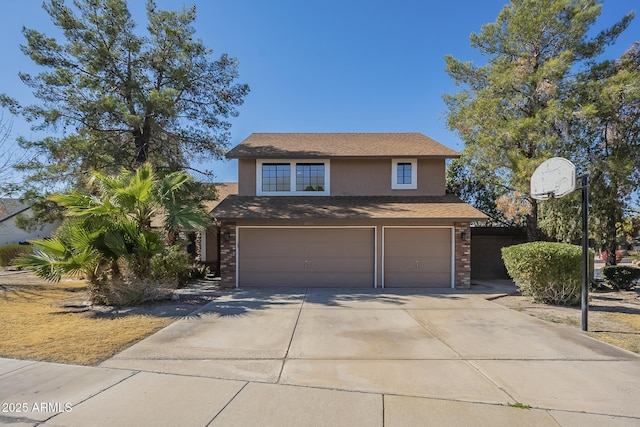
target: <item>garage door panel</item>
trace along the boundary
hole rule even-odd
[[[437,256],[419,257],[414,254],[402,257],[394,256],[389,256],[385,257],[385,266],[392,271],[396,270],[403,271],[409,270],[422,271],[432,271],[437,270],[450,271],[451,255],[445,256]]]
[[[361,286],[372,287],[374,283],[374,230],[370,228],[357,229],[343,228],[282,228],[240,228],[238,235],[238,278],[240,286]]]
[[[452,275],[451,264],[452,255],[451,238],[451,230],[447,228],[386,228],[384,232],[384,287],[450,287]]]
[[[385,282],[385,287],[450,287],[451,281],[451,277],[450,272],[424,272],[420,273],[420,281],[416,280],[416,272],[401,272],[396,272],[388,279],[389,283]]]

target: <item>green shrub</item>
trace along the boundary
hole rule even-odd
[[[550,304],[565,305],[574,305],[580,301],[582,278],[582,247],[563,243],[541,242],[533,242],[502,248],[502,255],[507,271],[522,294],[530,296],[536,301]],[[589,263],[590,277],[593,277],[593,261],[594,253],[590,250]]]
[[[617,265],[615,266],[607,266],[602,268],[602,274],[607,283],[617,290],[631,290],[635,285],[636,280],[640,279],[640,268],[629,266],[621,266]]]
[[[183,285],[191,276],[191,272],[195,267],[193,258],[189,253],[184,250],[175,248],[171,248],[160,254],[155,255],[151,260],[151,277],[160,282],[167,283],[173,286]]]
[[[31,245],[27,245],[9,244],[11,245],[0,246],[0,266],[11,266],[14,260],[19,257],[24,255],[28,255],[33,253],[33,249]]]

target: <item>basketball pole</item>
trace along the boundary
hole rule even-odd
[[[581,300],[582,322],[582,331],[588,331],[588,301],[589,279],[588,246],[588,197],[589,175],[585,173],[577,178],[581,180],[582,200],[582,287]]]
[[[546,160],[536,168],[531,177],[531,197],[538,200],[546,200],[550,198],[562,197],[576,190],[578,180],[580,180],[582,193],[582,290],[581,294],[582,322],[582,331],[588,331],[588,293],[589,289],[588,234],[588,197],[589,177],[588,173],[576,177],[575,166],[569,160],[559,157],[553,157]]]

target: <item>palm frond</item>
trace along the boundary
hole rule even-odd
[[[45,280],[55,283],[59,281],[63,272],[59,267],[59,258],[42,251],[39,251],[34,254],[20,257],[15,261],[15,266],[33,271],[37,276]]]
[[[45,253],[49,256],[61,258],[68,256],[69,252],[65,244],[61,239],[57,238],[51,238],[53,239],[32,240],[28,241],[37,248],[36,251]]]
[[[201,230],[206,228],[211,225],[211,220],[208,215],[203,206],[198,205],[196,206],[183,206],[168,212],[165,218],[165,227],[172,230],[178,230],[180,229],[188,231]]]
[[[112,255],[110,258],[128,257],[129,252],[123,233],[119,230],[110,230],[102,236],[102,241],[106,247]]]

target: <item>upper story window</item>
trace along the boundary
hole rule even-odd
[[[412,164],[410,163],[398,163],[397,168],[397,184],[411,184]]]
[[[417,159],[392,159],[391,182],[391,189],[417,189]]]
[[[323,163],[296,163],[296,191],[324,191],[325,167]]]
[[[261,187],[263,192],[290,191],[291,169],[289,164],[275,163],[264,163],[262,166],[262,185]]]
[[[275,196],[296,195],[317,195],[324,196],[330,194],[329,183],[329,160],[320,160],[311,162],[308,160],[290,160],[256,160],[257,195]]]

